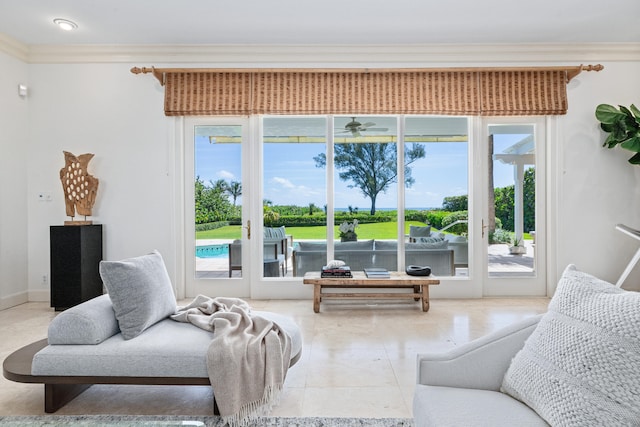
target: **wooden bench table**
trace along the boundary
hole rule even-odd
[[[429,309],[429,285],[437,285],[441,282],[433,276],[412,276],[402,272],[390,272],[390,278],[368,278],[363,271],[354,271],[351,278],[321,278],[320,272],[309,272],[304,275],[303,284],[314,285],[313,309],[316,314],[320,311],[320,304],[323,299],[330,298],[387,299],[402,299],[411,298],[422,303],[422,310],[426,313]],[[343,289],[362,289],[373,290],[369,292],[322,292],[326,288]],[[408,289],[413,291],[409,293],[403,292],[393,293],[389,292],[383,293],[377,291],[381,289]]]

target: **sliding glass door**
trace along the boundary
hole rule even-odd
[[[249,123],[243,119],[205,118],[192,118],[185,121],[185,238],[186,282],[188,296],[194,296],[198,294],[250,297],[249,273],[253,261],[248,246],[251,230],[249,216],[251,201],[246,195],[248,175],[246,164],[249,158]]]
[[[184,186],[185,274],[188,297],[198,294],[263,297],[300,297],[305,295],[301,280],[306,272],[318,271],[331,260],[340,259],[357,271],[370,266],[402,271],[409,265],[429,266],[441,282],[440,289],[455,285],[454,295],[545,295],[545,119],[487,119],[447,116],[338,116],[257,116],[249,118],[189,118],[184,121]]]

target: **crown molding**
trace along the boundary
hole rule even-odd
[[[29,49],[28,46],[0,32],[0,52],[3,52],[20,60],[24,62],[28,62],[28,53]]]
[[[384,45],[84,45],[35,45],[27,46],[0,34],[0,49],[28,63],[143,63],[166,64],[189,63],[215,64],[221,67],[242,64],[265,67],[272,67],[303,63],[305,67],[316,66],[357,66],[361,64],[385,66],[407,67],[483,63],[542,63],[640,61],[640,43],[543,44],[486,44]]]

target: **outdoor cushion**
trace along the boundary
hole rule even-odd
[[[355,251],[360,250],[373,250],[374,246],[374,240],[363,240],[361,241],[335,242],[334,247],[336,251],[344,251],[353,250]]]
[[[58,344],[80,344],[95,345],[118,333],[119,329],[110,298],[108,295],[102,295],[66,310],[57,315],[50,324],[48,330],[48,343],[53,345]]]
[[[391,250],[396,251],[397,249],[397,242],[395,241],[382,241],[376,240],[375,243],[375,250]]]
[[[467,242],[467,238],[463,236],[447,234],[445,238],[447,241],[455,243],[465,243]]]
[[[552,425],[580,426],[589,425],[640,425],[640,410],[638,388],[640,379],[640,293],[626,291],[578,270],[571,264],[565,270],[548,310],[511,364],[504,378],[501,390],[528,405]]]
[[[422,245],[422,248],[433,249],[446,249],[448,246],[448,241],[443,238],[435,237],[420,237],[416,239],[415,244]]]
[[[267,239],[282,239],[286,237],[286,233],[284,225],[280,227],[264,227],[263,232],[264,238]]]
[[[298,248],[296,248],[300,251],[325,251],[326,253],[326,242],[311,242],[299,241],[298,244]]]
[[[431,226],[418,226],[410,225],[409,233],[410,237],[414,238],[423,237],[429,237],[431,233]]]
[[[448,246],[448,242],[445,240],[435,242],[431,243],[406,243],[404,248],[408,251],[416,250],[431,249],[446,249]]]
[[[120,330],[124,339],[131,339],[136,337],[152,325],[174,313],[177,307],[174,291],[162,257],[158,251],[154,251],[150,254],[120,261],[101,261],[99,268],[101,277],[111,299]]]

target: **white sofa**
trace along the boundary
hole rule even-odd
[[[118,261],[100,261],[100,272],[103,282],[109,293],[84,302],[57,315],[49,325],[47,337],[17,350],[7,357],[3,364],[3,374],[9,380],[28,383],[43,383],[45,387],[45,412],[55,412],[92,384],[183,385],[212,385],[208,359],[214,344],[218,346],[212,323],[205,329],[172,317],[179,312],[171,283],[160,252],[154,251],[150,254]],[[274,324],[290,338],[290,365],[295,364],[300,357],[302,349],[302,337],[300,329],[292,319],[275,313],[250,310],[253,315],[259,316],[263,325]],[[214,310],[246,312],[245,302],[233,297],[210,302],[211,307],[200,314],[211,314]],[[253,337],[255,342],[262,343],[259,338],[250,334],[263,329],[243,330],[244,335]],[[239,340],[230,340],[224,342],[232,346]],[[214,413],[216,395],[221,391],[215,390],[214,395]],[[203,324],[216,320],[200,320]]]
[[[175,321],[167,318],[158,322],[133,339],[122,338],[109,295],[102,295],[58,314],[49,327],[48,338],[19,349],[4,361],[4,376],[12,381],[45,384],[45,413],[55,412],[87,387],[93,384],[193,385],[210,385],[206,362],[206,357],[213,333],[188,324]],[[275,322],[291,336],[291,365],[295,364],[301,356],[302,340],[300,329],[292,319],[275,313],[260,311],[253,312]]]
[[[485,426],[489,427],[510,426],[549,426],[534,411],[521,402],[501,392],[500,388],[506,372],[513,358],[536,327],[541,316],[535,316],[445,353],[419,355],[417,363],[417,382],[413,404],[413,413],[416,427],[454,426]]]
[[[419,355],[417,361],[417,381],[413,405],[413,413],[416,427],[447,426],[554,426],[569,427],[598,426],[640,426],[640,293],[624,290],[579,270],[570,264],[565,270],[546,313],[526,319],[445,353]]]

